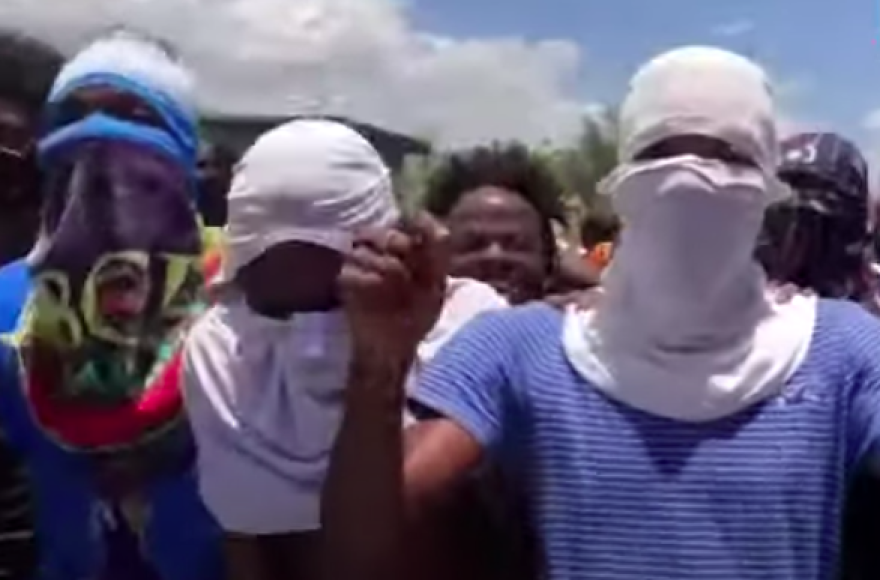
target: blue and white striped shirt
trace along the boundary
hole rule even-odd
[[[484,316],[466,328],[443,349],[427,371],[414,399],[456,421],[499,458],[516,458],[518,470],[523,473],[551,580],[831,580],[836,574],[840,550],[842,507],[847,481],[880,437],[880,323],[857,306],[843,302],[821,301],[810,352],[780,396],[726,418],[703,424],[684,423],[654,416],[610,400],[586,383],[567,363],[560,344],[562,314],[540,304]]]

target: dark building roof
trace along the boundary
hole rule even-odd
[[[255,141],[258,136],[271,128],[298,117],[252,116],[209,116],[202,121],[203,132],[207,140],[227,147],[240,154]],[[320,118],[329,119],[344,123],[364,136],[379,152],[388,166],[395,170],[400,169],[405,158],[412,154],[426,154],[430,152],[430,144],[411,137],[388,131],[372,125],[340,117],[322,116]]]

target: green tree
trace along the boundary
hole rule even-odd
[[[395,194],[400,204],[408,210],[416,209],[422,205],[422,200],[424,196],[428,181],[438,165],[437,157],[430,155],[410,155],[406,157],[400,171],[395,174],[394,179]]]
[[[544,147],[540,152],[565,188],[567,195],[566,203],[568,210],[570,226],[575,229],[587,214],[613,216],[613,211],[607,199],[598,194],[597,187],[600,181],[616,167],[618,160],[618,141],[617,112],[613,109],[607,109],[596,115],[592,115],[584,118],[579,136],[572,144],[564,147]]]

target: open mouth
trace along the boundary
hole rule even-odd
[[[117,261],[109,264],[96,274],[95,284],[96,288],[98,309],[102,317],[111,324],[125,324],[141,317],[147,308],[149,296],[149,278],[146,272],[138,265],[128,262]]]

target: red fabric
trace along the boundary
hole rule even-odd
[[[106,447],[129,445],[147,433],[168,423],[181,413],[183,406],[181,390],[182,364],[182,351],[178,350],[151,386],[147,388],[139,399],[111,408],[101,408],[78,406],[57,400],[54,395],[52,386],[56,379],[50,371],[41,373],[35,369],[28,373],[28,396],[38,424],[66,444],[78,447],[96,449]],[[203,270],[205,279],[210,280],[218,273],[222,259],[220,251],[212,250],[204,255]]]
[[[219,272],[222,260],[221,252],[218,250],[211,250],[204,256],[203,263],[203,269],[204,277],[207,282],[210,282]]]
[[[126,445],[138,440],[143,434],[170,422],[180,413],[183,406],[181,390],[182,352],[177,352],[166,367],[140,399],[112,408],[98,408],[72,405],[58,401],[53,395],[53,389],[49,387],[51,378],[34,371],[29,374],[29,399],[39,425],[67,444],[85,448],[96,448]]]

